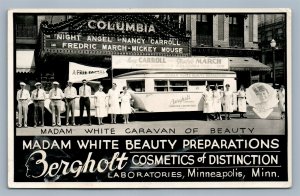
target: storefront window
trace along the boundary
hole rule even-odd
[[[54,73],[48,73],[44,74],[41,74],[41,82],[43,86],[44,90],[48,92],[52,87],[52,83],[54,80]]]

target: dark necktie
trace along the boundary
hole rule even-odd
[[[36,98],[38,98],[39,90],[40,89],[37,89]]]
[[[22,99],[23,92],[23,88],[22,90],[21,88],[20,99]]]

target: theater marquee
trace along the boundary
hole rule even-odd
[[[118,55],[122,54],[131,55],[154,55],[159,56],[163,55],[170,56],[186,56],[190,55],[190,46],[189,39],[183,40],[176,38],[165,38],[143,37],[133,37],[129,36],[125,37],[112,36],[100,35],[99,36],[89,35],[87,36],[78,34],[76,35],[71,35],[68,33],[59,33],[52,36],[46,34],[44,40],[45,44],[43,49],[47,52],[79,53],[99,55]]]

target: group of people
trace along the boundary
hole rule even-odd
[[[225,90],[220,90],[217,83],[212,91],[209,84],[206,86],[206,90],[203,94],[204,103],[203,107],[203,111],[206,115],[206,120],[208,121],[212,119],[217,120],[222,120],[221,112],[225,114],[225,120],[231,120],[230,115],[234,109],[234,100],[233,91],[230,90],[230,85],[228,84],[225,85]],[[237,110],[240,114],[240,118],[248,118],[244,115],[247,111],[247,106],[246,91],[243,85],[241,85],[239,90],[238,90],[236,95],[237,97]],[[278,104],[279,108],[281,112],[281,119],[283,119],[285,115],[285,90],[283,84],[277,92]]]
[[[230,115],[233,111],[233,106],[234,102],[233,91],[230,90],[230,85],[228,84],[225,85],[225,89],[224,91],[220,90],[217,83],[212,91],[209,84],[206,86],[206,90],[203,94],[204,104],[203,111],[206,115],[206,120],[208,121],[212,119],[221,120],[222,120],[221,112],[225,113],[225,120],[231,120]],[[240,112],[240,118],[246,118],[243,113],[246,113],[246,94],[245,89],[242,85],[237,94],[238,100],[238,112]]]
[[[98,119],[98,124],[103,125],[103,118],[111,114],[111,123],[116,123],[116,118],[118,114],[123,114],[124,123],[129,123],[129,115],[132,111],[131,104],[133,100],[126,86],[123,87],[123,91],[120,95],[120,92],[116,90],[117,85],[113,83],[112,87],[107,94],[103,92],[103,86],[100,84],[97,91],[93,96],[92,91],[86,80],[82,80],[82,85],[79,89],[80,121],[81,126],[83,123],[83,115],[84,109],[86,109],[88,120],[88,124],[91,125],[90,107],[91,103],[90,97],[94,96],[96,116]],[[32,100],[34,105],[34,127],[39,126],[44,126],[44,110],[46,95],[45,91],[41,88],[42,84],[38,81],[35,85],[36,89],[32,91],[31,96],[29,91],[25,89],[26,85],[24,82],[20,82],[21,89],[17,91],[18,111],[18,127],[27,127],[27,118],[29,101]],[[70,124],[74,126],[76,125],[75,120],[75,98],[78,96],[77,91],[72,82],[68,81],[67,87],[62,91],[59,87],[59,83],[55,81],[52,83],[53,87],[49,92],[50,106],[52,114],[52,126],[61,126],[61,118],[62,100],[65,100],[66,108],[66,126]]]
[[[116,89],[117,85],[113,83],[107,94],[103,92],[103,86],[100,84],[97,91],[92,95],[92,91],[86,80],[82,80],[82,85],[79,89],[80,121],[81,126],[83,123],[83,115],[84,109],[86,109],[88,120],[88,124],[91,125],[90,104],[91,106],[90,99],[93,96],[95,103],[95,115],[98,119],[98,124],[103,125],[103,118],[111,114],[111,123],[115,125],[118,113],[123,115],[124,123],[129,123],[129,115],[132,111],[131,103],[133,102],[131,95],[126,86],[123,87],[123,92],[121,93]],[[206,90],[203,94],[204,105],[203,106],[203,111],[206,115],[206,120],[222,120],[221,112],[225,114],[225,120],[231,120],[230,115],[234,109],[234,97],[229,84],[225,84],[225,90],[221,90],[217,84],[215,84],[213,91],[209,85],[206,86]],[[41,88],[42,84],[38,81],[35,85],[36,89],[32,91],[31,96],[29,91],[25,89],[26,85],[24,82],[20,82],[21,89],[17,91],[18,111],[18,127],[27,127],[28,104],[31,99],[34,105],[34,127],[39,126],[44,126],[44,107],[46,96],[45,91]],[[59,83],[55,81],[53,83],[53,88],[49,91],[50,107],[52,114],[52,126],[61,126],[61,120],[62,100],[65,100],[66,110],[66,125],[76,125],[75,120],[75,98],[78,97],[76,89],[71,81],[68,81],[67,87],[62,91],[59,87]],[[240,114],[240,118],[247,118],[244,116],[247,111],[246,91],[243,85],[241,85],[237,93],[237,110]],[[283,84],[276,95],[279,101],[279,108],[281,111],[281,118],[283,119],[285,115],[285,90]]]
[[[103,91],[103,87],[104,86],[100,85],[98,90],[95,94],[95,100],[96,116],[98,119],[98,123],[99,125],[103,124],[103,118],[107,116],[107,113],[111,115],[111,122],[112,124],[116,124],[116,119],[118,114],[123,114],[124,124],[128,124],[129,122],[129,115],[132,111],[131,104],[133,100],[129,91],[127,87],[125,86],[123,87],[123,91],[120,95],[120,92],[116,90],[117,85],[113,82],[111,90],[110,88],[108,92],[106,95]]]

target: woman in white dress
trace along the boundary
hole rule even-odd
[[[233,93],[230,89],[230,85],[228,84],[226,84],[224,93],[223,94],[223,100],[224,98],[223,107],[223,111],[225,114],[225,119],[229,120],[231,119],[230,117],[230,113],[234,112],[233,111]]]
[[[206,90],[203,94],[204,103],[203,112],[204,113],[206,114],[206,120],[209,121],[210,119],[210,114],[213,113],[214,113],[213,102],[213,92],[211,90],[209,85],[206,86]]]
[[[221,106],[222,102],[221,104],[222,93],[218,86],[218,84],[215,84],[215,88],[213,92],[213,106],[215,114],[215,118],[218,120],[222,120],[221,114],[222,110]]]
[[[246,98],[246,94],[245,89],[243,85],[241,85],[240,88],[237,93],[238,107],[238,112],[240,112],[240,118],[248,118],[243,115],[247,112]]]
[[[284,85],[281,85],[280,89],[279,90],[277,96],[279,101],[278,105],[279,103],[279,108],[281,112],[281,119],[284,119],[285,117],[285,90]]]
[[[102,119],[105,117],[107,117],[107,106],[108,108],[107,100],[107,96],[103,91],[103,86],[101,85],[99,85],[99,87],[98,91],[94,94],[95,98],[95,102],[96,116],[98,119],[98,123],[99,125],[103,125]]]
[[[116,120],[117,114],[121,113],[120,112],[119,95],[120,97],[119,91],[116,90],[117,85],[114,83],[113,82],[112,87],[113,88],[109,89],[107,96],[108,94],[108,104],[109,108],[108,109],[108,113],[111,114],[111,122],[112,124],[116,124]]]
[[[123,114],[124,120],[124,124],[128,124],[129,122],[129,115],[131,112],[131,103],[132,99],[130,93],[129,93],[127,88],[125,85],[123,88],[123,93],[121,95],[121,114]]]

